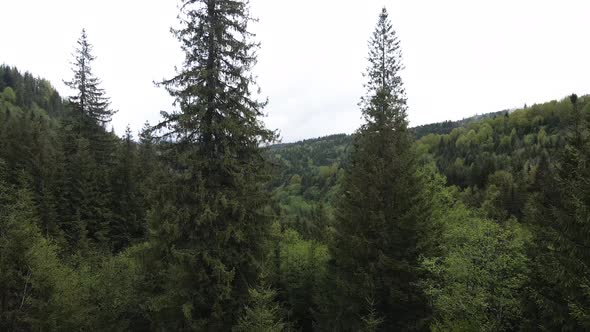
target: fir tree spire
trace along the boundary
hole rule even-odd
[[[349,165],[345,173],[335,211],[335,233],[330,248],[338,293],[335,307],[330,309],[334,318],[332,324],[346,330],[377,329],[377,323],[381,324],[379,329],[397,331],[425,329],[429,310],[425,297],[418,285],[423,275],[419,260],[433,241],[427,238],[431,232],[430,214],[422,179],[418,174],[412,134],[407,130],[406,109],[406,98],[399,72],[402,68],[400,46],[384,8],[379,17],[376,29],[369,43],[369,65],[367,72],[366,94],[360,101],[361,110],[366,122],[355,134]],[[371,296],[371,309],[366,309],[366,297]]]
[[[77,47],[73,55],[74,59],[72,63],[73,78],[69,81],[63,81],[67,86],[77,92],[74,96],[69,97],[69,101],[72,106],[75,113],[79,116],[86,116],[93,123],[104,127],[116,112],[110,109],[110,100],[106,95],[104,89],[100,88],[101,82],[92,71],[92,62],[96,59],[92,54],[92,45],[89,43],[86,31],[83,29],[80,37],[77,42]]]
[[[377,25],[369,42],[369,53],[368,58],[369,64],[365,76],[368,80],[365,84],[366,94],[361,99],[360,105],[365,119],[370,126],[376,124],[383,125],[397,121],[401,121],[403,125],[407,126],[406,119],[406,97],[400,73],[403,69],[400,43],[390,21],[387,10],[383,8],[378,20]]]

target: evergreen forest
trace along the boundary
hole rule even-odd
[[[116,111],[93,66],[96,62],[90,37],[84,30],[73,46],[72,72],[63,74],[64,83],[75,93],[62,97],[49,81],[7,65],[0,65],[0,331],[229,331],[252,332],[307,331],[590,331],[590,95],[557,96],[557,100],[468,118],[414,127],[409,127],[407,99],[401,73],[404,68],[401,43],[385,8],[377,14],[374,32],[368,36],[367,68],[357,110],[364,123],[353,133],[281,144],[278,132],[264,125],[267,101],[259,97],[255,76],[256,52],[261,46],[249,27],[253,20],[247,0],[181,0],[178,29],[172,30],[186,56],[174,75],[155,83],[174,97],[174,104],[154,123],[147,123],[138,134],[128,128],[121,137],[108,128]]]

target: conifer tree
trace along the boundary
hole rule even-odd
[[[65,132],[69,136],[64,144],[66,148],[66,162],[64,176],[64,189],[62,196],[65,205],[70,207],[65,211],[64,228],[68,228],[66,235],[73,246],[76,241],[84,240],[80,234],[82,229],[86,230],[89,238],[98,248],[107,249],[111,243],[109,226],[112,222],[113,210],[113,195],[112,188],[117,139],[116,135],[105,130],[115,112],[110,107],[110,101],[105,92],[100,86],[102,82],[93,74],[92,65],[95,58],[92,54],[92,46],[89,42],[86,31],[82,30],[72,64],[73,78],[69,81],[63,82],[76,92],[69,99],[69,105],[72,111],[69,118],[65,118]]]
[[[248,23],[252,21],[248,1],[222,0],[183,0],[180,17],[182,27],[174,32],[181,43],[185,56],[184,64],[175,77],[161,83],[176,100],[177,111],[163,114],[163,121],[155,127],[162,130],[165,150],[162,156],[167,165],[160,177],[163,184],[151,195],[153,204],[149,219],[153,242],[166,267],[160,280],[168,286],[165,293],[153,297],[153,315],[163,318],[157,321],[170,329],[227,330],[236,322],[238,313],[248,299],[248,287],[256,282],[258,272],[255,261],[263,255],[265,239],[271,220],[264,208],[269,198],[264,189],[263,182],[266,178],[265,165],[261,145],[274,139],[275,134],[265,128],[260,119],[265,103],[257,100],[254,79],[250,72],[256,60],[255,52],[259,45],[251,40],[253,36],[248,30]]]
[[[63,127],[62,139],[65,157],[63,161],[64,168],[60,182],[59,204],[58,209],[60,217],[60,227],[63,232],[71,250],[75,251],[80,244],[88,239],[103,249],[107,249],[109,245],[109,225],[112,215],[112,199],[110,195],[111,187],[110,182],[106,175],[110,171],[109,164],[103,164],[99,166],[93,154],[94,152],[88,139],[79,137],[76,132],[71,126]]]
[[[111,199],[109,195],[110,189],[109,183],[104,176],[105,169],[105,165],[99,165],[93,157],[93,152],[90,141],[83,138],[77,141],[76,152],[73,161],[77,166],[75,177],[79,197],[77,199],[79,204],[77,207],[76,214],[82,224],[80,227],[86,230],[88,238],[101,247],[108,247],[109,235],[109,222],[112,216],[110,205]]]
[[[144,210],[143,198],[139,186],[139,170],[137,148],[130,129],[128,126],[122,140],[119,144],[112,177],[112,184],[113,190],[111,206],[113,207],[113,214],[109,228],[112,245],[114,251],[119,251],[142,238],[144,231]]]
[[[63,157],[58,164],[62,166],[61,177],[59,180],[59,193],[58,210],[60,225],[60,229],[63,231],[65,239],[68,243],[70,248],[75,247],[83,237],[80,218],[81,198],[83,189],[81,185],[81,164],[78,157],[78,136],[71,121],[65,121],[62,125],[60,136]]]
[[[138,154],[137,158],[139,167],[138,172],[138,180],[139,194],[141,198],[144,212],[143,217],[145,222],[148,205],[149,196],[153,189],[157,187],[153,182],[155,180],[155,176],[156,171],[161,164],[160,164],[156,154],[157,152],[157,144],[152,132],[152,127],[147,121],[139,134]],[[147,226],[144,221],[144,232]]]
[[[539,191],[532,194],[526,207],[525,220],[533,230],[534,238],[529,249],[531,267],[528,296],[525,302],[528,310],[527,319],[528,329],[581,331],[590,329],[590,241],[587,235],[590,230],[590,184],[588,180],[590,176],[590,133],[588,126],[590,107],[580,110],[577,95],[572,95],[570,99],[575,117],[567,140],[567,144],[553,165],[549,165],[545,157],[537,169],[533,187]]]
[[[367,92],[360,102],[363,116],[366,122],[355,134],[353,149],[342,185],[335,215],[335,235],[330,247],[338,292],[332,314],[332,320],[326,325],[337,326],[341,330],[358,330],[363,328],[361,317],[379,317],[381,323],[378,329],[395,331],[422,330],[427,328],[425,320],[429,315],[429,310],[421,290],[417,285],[423,275],[419,262],[420,255],[427,254],[429,245],[430,212],[426,202],[422,182],[418,175],[412,135],[408,128],[406,98],[400,74],[402,69],[400,45],[385,8],[380,15],[377,26],[369,43],[369,66],[366,74],[367,82],[365,86]],[[371,311],[367,311],[366,298],[372,299]]]
[[[368,313],[367,315],[362,317],[362,321],[361,330],[363,332],[374,332],[378,331],[380,327],[383,322],[382,318],[376,316],[376,313],[374,308],[374,304],[372,299],[367,299],[367,303]]]
[[[100,86],[101,82],[92,71],[92,62],[96,59],[92,54],[92,45],[88,42],[88,38],[85,30],[83,29],[80,37],[77,42],[78,47],[73,55],[75,60],[72,63],[73,78],[69,81],[63,81],[67,86],[76,91],[76,95],[70,97],[69,102],[76,116],[97,125],[103,126],[109,122],[115,112],[109,108],[110,104],[110,100],[106,95],[104,90]]]
[[[152,131],[152,127],[147,120],[139,134],[139,139],[138,154],[139,164],[143,166],[140,169],[140,177],[143,183],[150,178],[153,172],[156,160],[156,155],[155,142]]]
[[[258,286],[249,289],[250,298],[244,309],[242,314],[238,321],[237,325],[233,327],[232,331],[237,332],[281,332],[286,331],[290,328],[284,321],[282,317],[282,309],[275,301],[276,291],[267,285],[266,276],[262,275]]]

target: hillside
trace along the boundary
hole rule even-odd
[[[0,92],[4,92],[4,99],[9,101],[15,106],[25,109],[43,109],[49,116],[56,117],[63,115],[65,107],[62,98],[47,80],[39,78],[35,78],[31,73],[27,72],[23,74],[17,68],[4,65],[0,65]]]
[[[307,139],[292,143],[281,143],[270,146],[270,155],[277,159],[276,162],[281,170],[272,180],[272,186],[277,187],[288,182],[293,174],[310,173],[314,173],[306,168],[319,167],[331,167],[345,160],[346,154],[352,141],[352,136],[345,134],[336,134],[323,137]],[[456,128],[466,127],[467,125],[488,119],[506,115],[509,111],[500,111],[470,117],[456,121],[447,121],[423,125],[411,128],[418,140],[425,136],[433,134],[440,135],[450,134]],[[327,170],[323,168],[324,176]]]
[[[511,194],[512,202],[503,202],[506,212],[521,217],[524,200],[522,193],[526,192],[532,169],[538,164],[542,155],[550,159],[565,145],[566,132],[573,124],[574,114],[568,99],[562,99],[511,111],[503,111],[475,116],[458,121],[447,121],[413,128],[417,141],[418,150],[431,156],[450,185],[456,185],[475,194],[472,198],[474,206],[480,206],[486,198],[484,193],[490,180],[499,181],[497,177],[489,178],[495,173],[509,178],[501,180],[512,183]],[[351,147],[352,136],[341,134],[272,146],[269,152],[276,167],[272,185],[277,200],[283,209],[287,220],[305,220],[320,202],[323,208],[330,208],[339,178]],[[579,98],[580,107],[588,111],[590,96]]]

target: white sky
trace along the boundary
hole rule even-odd
[[[279,129],[285,142],[337,133],[352,133],[361,123],[357,102],[363,93],[363,73],[366,66],[367,41],[374,28],[381,6],[386,6],[401,42],[406,70],[402,73],[409,100],[411,126],[463,117],[561,98],[571,93],[590,94],[590,0],[487,0],[251,0],[252,12],[261,20],[253,28],[262,44],[255,72],[264,95],[270,99],[265,122],[269,128]],[[154,87],[152,81],[173,75],[175,65],[181,65],[183,57],[178,44],[168,29],[176,24],[177,0],[6,0],[0,6],[3,33],[0,39],[0,62],[48,79],[65,97],[69,92],[62,83],[62,79],[70,79],[70,59],[81,30],[86,27],[96,57],[94,71],[102,80],[114,108],[119,110],[112,123],[120,135],[128,123],[136,133],[146,120],[156,123],[160,110],[170,110],[172,100],[163,89]]]

